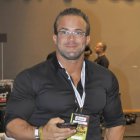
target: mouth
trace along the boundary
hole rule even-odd
[[[76,43],[66,43],[65,46],[70,48],[74,48],[78,46],[77,45]]]

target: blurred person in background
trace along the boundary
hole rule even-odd
[[[110,67],[109,66],[109,61],[107,57],[106,58],[106,53],[105,53],[107,49],[107,48],[106,44],[102,43],[103,42],[98,42],[95,47],[94,49],[96,54],[97,54],[97,58],[93,61],[100,65],[106,68]]]

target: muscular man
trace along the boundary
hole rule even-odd
[[[100,123],[100,112],[104,115],[105,126],[107,130],[105,134],[105,139],[110,140],[123,140],[124,127],[125,121],[120,101],[118,81],[112,72],[99,66],[94,63],[84,59],[85,46],[89,45],[90,39],[90,25],[87,17],[80,9],[72,8],[68,8],[61,12],[57,17],[54,24],[54,32],[53,39],[56,46],[56,55],[55,57],[23,71],[17,76],[14,82],[13,92],[12,92],[7,105],[5,121],[6,123],[6,133],[9,137],[13,137],[17,140],[63,140],[75,136],[79,130],[67,128],[58,128],[57,123],[70,122],[72,114],[78,114],[77,120],[84,121],[88,120],[86,123],[86,128],[87,134],[84,140],[101,140]],[[83,116],[87,116],[84,119]]]

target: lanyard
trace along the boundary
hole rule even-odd
[[[83,93],[82,98],[80,95],[72,80],[70,76],[66,70],[66,74],[68,75],[68,79],[70,80],[72,86],[75,93],[76,98],[78,102],[78,104],[81,110],[82,110],[82,109],[84,105],[85,99],[85,94],[86,96],[85,91],[85,62],[84,60],[82,69],[81,74],[81,81],[83,88]],[[60,66],[63,68],[63,67],[59,61]]]

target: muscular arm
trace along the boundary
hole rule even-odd
[[[112,78],[112,85],[110,89],[108,90],[107,97],[107,103],[104,110],[103,114],[104,118],[105,126],[107,128],[105,132],[105,139],[103,140],[123,140],[123,138],[125,127],[124,128],[125,124],[125,119],[122,108],[121,101],[119,93],[119,86],[118,81],[114,75]]]
[[[29,140],[34,140],[34,131],[35,127],[30,125],[25,121],[21,119],[17,118],[18,119],[15,119],[9,122],[6,128],[6,132],[7,136],[14,138],[18,140],[26,140],[24,139]]]
[[[25,121],[19,118],[17,118],[13,120],[8,123],[6,128],[6,132],[7,136],[11,137],[17,140],[35,140],[34,132],[35,128],[35,126],[32,126]],[[50,120],[47,124],[43,126],[43,129],[42,134],[43,140],[56,140],[60,139],[58,140],[63,140],[75,134],[76,130],[68,128],[59,128],[55,125],[58,123],[62,123],[65,121],[59,118],[54,118]]]
[[[123,126],[115,126],[117,127],[107,128],[105,131],[104,140],[123,140],[124,130],[125,132],[125,127]]]

